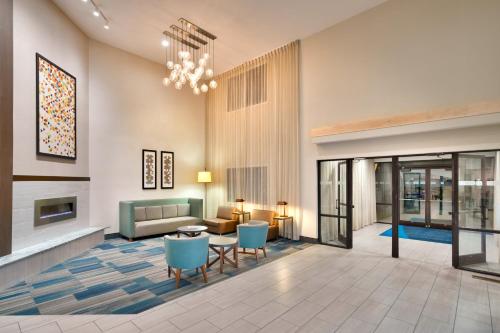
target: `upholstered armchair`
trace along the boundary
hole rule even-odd
[[[265,247],[269,228],[269,224],[263,221],[257,221],[251,220],[245,224],[241,224],[237,226],[239,247],[243,249],[243,254],[255,254],[256,261],[258,262],[258,251],[260,248],[263,252],[265,257],[267,257]],[[255,250],[255,253],[250,253],[246,251],[247,248]]]
[[[224,234],[228,233],[235,232],[238,221],[237,209],[233,207],[227,206],[219,206],[218,209],[216,218],[206,219],[205,218],[204,223],[207,227],[209,232],[219,234]]]
[[[206,265],[209,243],[209,236],[207,233],[203,233],[197,237],[187,238],[180,238],[168,236],[164,236],[165,252],[165,257],[168,268],[168,276],[170,277],[172,268],[175,269],[176,283],[176,288],[179,288],[181,272],[183,268],[187,270],[202,268],[201,269],[205,283],[207,283]]]
[[[269,228],[267,236],[267,240],[274,240],[278,238],[279,234],[279,226],[278,222],[274,220],[275,215],[276,217],[276,212],[270,210],[266,210],[254,209],[251,214],[251,220],[258,221],[264,221],[268,223],[269,224]]]

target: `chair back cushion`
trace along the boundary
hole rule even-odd
[[[273,222],[273,218],[274,218],[276,214],[275,212],[270,210],[266,210],[254,209],[251,214],[251,218],[252,220],[265,221],[272,225]]]
[[[217,214],[217,218],[229,220],[233,220],[233,212],[236,210],[232,207],[228,206],[219,206],[218,209]]]
[[[134,209],[135,219],[134,217],[135,222],[144,221],[146,220],[146,212],[145,207],[135,207]]]
[[[190,214],[190,205],[188,204],[178,204],[177,207],[177,212],[178,216],[189,216]]]
[[[162,214],[164,219],[166,218],[170,218],[177,217],[178,215],[178,210],[177,205],[163,205],[162,208]]]
[[[165,258],[168,265],[174,268],[189,269],[193,269],[206,264],[208,252],[209,240],[209,234],[203,233],[197,237],[179,238],[167,236],[164,236],[165,252]]]
[[[239,243],[239,247],[244,248],[259,248],[264,247],[266,243],[269,224],[265,222],[261,221],[250,221],[246,224],[241,224],[237,226],[238,237]]]
[[[146,220],[151,220],[162,219],[162,210],[161,206],[148,206],[150,207],[146,207]]]

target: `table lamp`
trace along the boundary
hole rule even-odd
[[[287,204],[289,204],[285,201],[278,201],[277,203],[278,209],[278,213],[280,217],[287,217]]]
[[[241,198],[238,198],[234,201],[238,204],[237,206],[239,207],[237,207],[240,211],[242,214],[244,211],[244,202],[245,200]]]

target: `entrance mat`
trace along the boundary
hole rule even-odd
[[[225,264],[223,274],[219,274],[219,262],[207,269],[208,284],[204,284],[201,272],[197,274],[194,270],[183,270],[179,289],[175,289],[175,273],[169,279],[165,262],[163,237],[158,237],[139,241],[129,242],[123,239],[110,239],[85,252],[80,256],[67,260],[48,269],[36,276],[0,292],[0,315],[39,315],[88,314],[136,314],[186,294],[296,252],[310,246],[311,244],[281,238],[267,243],[267,259],[260,252],[258,265],[254,256],[239,255],[239,269]],[[215,258],[215,252],[209,251],[211,259]]]
[[[411,226],[399,225],[398,230],[399,238],[409,239],[448,244],[452,244],[452,234],[451,230],[439,229],[428,228],[415,226]],[[380,234],[380,236],[392,237],[392,228],[389,229]]]

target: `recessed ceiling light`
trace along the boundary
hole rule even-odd
[[[89,1],[87,0],[82,0],[82,2],[86,2],[85,3]]]
[[[109,30],[110,28],[109,24],[105,24],[104,27],[104,29]]]
[[[94,10],[93,13],[93,14],[95,17],[99,17],[100,15],[99,11],[98,10]]]

